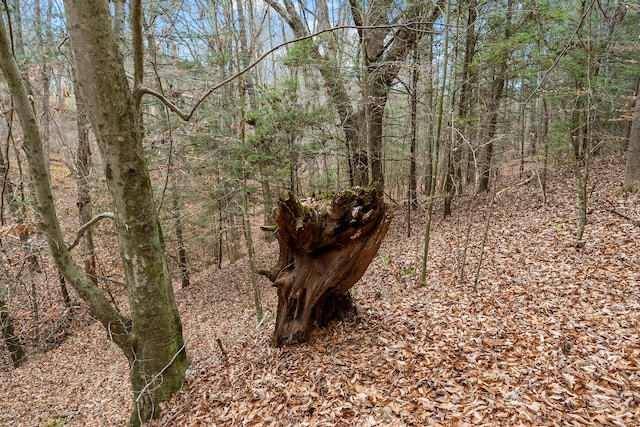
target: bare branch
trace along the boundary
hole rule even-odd
[[[88,222],[84,224],[80,227],[76,233],[75,239],[71,245],[66,249],[70,251],[74,248],[79,244],[80,240],[89,228],[99,221],[106,218],[114,219],[115,217],[113,213],[109,212],[104,212],[99,214],[94,217]]]
[[[410,22],[405,24],[397,24],[368,26],[346,25],[337,26],[329,28],[284,42],[268,50],[252,63],[242,70],[230,77],[217,84],[205,92],[196,102],[189,112],[184,112],[163,95],[158,92],[146,87],[139,87],[134,90],[134,98],[139,99],[146,94],[153,96],[161,101],[173,112],[185,121],[189,121],[203,102],[214,92],[223,86],[231,82],[244,75],[263,61],[270,55],[281,48],[291,44],[310,39],[329,32],[346,29],[355,29],[359,30],[366,29],[399,28],[404,28],[408,30],[424,33],[434,33],[434,31],[420,28],[429,22]]]
[[[609,201],[609,204],[613,207],[609,208],[605,207],[604,209],[609,212],[614,214],[632,223],[635,227],[640,227],[640,221],[637,220],[632,218],[625,214],[616,210],[613,206],[614,206],[613,203]]]
[[[544,71],[540,80],[537,85],[530,94],[523,102],[521,110],[519,114],[518,121],[524,113],[524,108],[529,102],[535,94],[539,92],[543,86],[547,78],[555,68],[563,57],[567,54],[572,45],[573,39],[577,36],[585,21],[591,9],[596,2],[596,0],[592,0],[588,7],[584,11],[574,31],[571,35],[561,51],[557,56],[554,61],[548,69]]]

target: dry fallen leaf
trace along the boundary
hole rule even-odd
[[[498,197],[477,286],[473,284],[488,204],[478,204],[472,213],[461,199],[453,219],[434,218],[426,287],[420,287],[412,273],[420,262],[423,224],[415,217],[411,238],[406,238],[406,215],[397,213],[390,231],[371,267],[353,291],[359,314],[314,332],[308,344],[280,349],[269,347],[273,318],[257,329],[251,301],[249,268],[244,260],[219,270],[212,266],[194,274],[192,287],[176,291],[192,366],[184,388],[165,404],[162,417],[151,426],[368,426],[451,425],[466,426],[603,425],[634,426],[640,418],[640,259],[640,229],[593,204],[582,250],[574,249],[574,194],[569,170],[557,170],[550,175],[548,205],[541,206],[537,186],[513,188]],[[130,398],[126,362],[115,346],[106,341],[103,329],[85,315],[86,322],[71,326],[71,334],[58,348],[36,356],[20,369],[0,371],[0,425],[39,426],[63,416],[69,426],[126,424]],[[594,192],[617,203],[618,208],[640,219],[640,204],[636,198],[615,196],[622,172],[623,161],[595,164],[593,171]],[[474,221],[468,241],[465,282],[458,282],[467,218]],[[266,265],[271,265],[278,248],[263,242],[258,252]],[[262,282],[265,307],[275,312],[275,293],[269,285]],[[219,338],[229,358],[224,361],[215,338]],[[51,308],[48,315],[53,319],[65,311]]]

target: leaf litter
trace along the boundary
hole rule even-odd
[[[556,169],[550,177],[547,205],[543,206],[535,180],[526,186],[505,187],[496,197],[477,282],[476,274],[485,222],[491,208],[490,197],[471,203],[460,198],[451,218],[434,217],[426,287],[418,285],[424,222],[414,219],[411,237],[407,237],[406,215],[399,206],[393,224],[376,258],[353,291],[358,313],[312,334],[308,344],[274,349],[268,344],[274,323],[272,314],[259,326],[251,305],[249,269],[244,260],[219,270],[209,267],[194,276],[191,288],[176,291],[188,348],[193,361],[182,390],[166,403],[161,418],[152,422],[151,426],[407,426],[430,425],[465,426],[590,426],[640,426],[640,228],[605,209],[611,206],[632,218],[640,219],[639,195],[617,195],[624,161],[617,157],[593,165],[593,196],[583,248],[575,248],[575,194],[570,171]],[[68,425],[123,425],[127,422],[131,392],[128,384],[126,362],[95,322],[77,328],[59,348],[37,356],[18,369],[0,372],[0,425],[38,425],[61,416]],[[275,314],[276,300],[274,290],[263,281],[263,305]],[[276,243],[258,249],[262,265],[270,265],[277,254]],[[468,220],[473,223],[466,236]]]

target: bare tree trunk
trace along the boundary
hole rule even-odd
[[[464,140],[470,130],[469,115],[471,108],[471,95],[477,80],[477,72],[472,71],[472,63],[475,56],[477,36],[475,30],[477,15],[476,0],[467,0],[466,8],[467,16],[465,36],[464,58],[460,75],[461,86],[457,109],[457,122],[460,127],[452,139],[451,144],[446,156],[446,169],[444,191],[444,218],[450,216],[452,212],[451,205],[454,195],[461,190],[462,180],[460,164],[463,152]]]
[[[9,352],[14,367],[16,368],[20,366],[26,357],[25,353],[20,341],[19,337],[15,334],[15,330],[13,320],[3,299],[0,297],[0,328],[3,339]]]
[[[167,263],[163,237],[154,200],[149,174],[142,149],[142,137],[139,119],[139,99],[134,99],[129,87],[122,60],[111,25],[111,17],[106,3],[101,0],[66,0],[65,6],[80,89],[87,103],[87,111],[95,133],[105,170],[105,174],[116,216],[116,227],[119,239],[131,311],[131,335],[123,350],[129,359],[131,380],[134,394],[134,408],[130,421],[130,425],[139,425],[159,415],[161,403],[169,398],[181,386],[185,371],[189,364],[181,332],[182,328],[174,297],[172,283]],[[131,5],[133,22],[140,25],[140,2]],[[137,64],[142,53],[140,43],[135,43],[134,50]],[[140,84],[142,77],[140,71],[136,66],[134,83]]]
[[[428,197],[430,194],[430,189],[434,171],[434,159],[433,122],[435,106],[434,101],[434,73],[431,71],[434,66],[433,35],[429,35],[430,38],[427,49],[428,57],[427,61],[429,70],[426,74],[426,94],[427,116],[430,120],[427,120],[427,129],[424,129],[427,133],[425,148],[424,192]]]
[[[636,192],[640,191],[640,95],[636,94],[635,110],[632,123],[631,131],[629,136],[628,151],[625,173],[625,177],[623,187],[624,191]]]
[[[126,14],[126,0],[112,0],[114,7],[113,25],[113,29],[117,44],[120,51],[122,54],[124,51],[125,39],[124,34]]]
[[[17,219],[15,220],[19,223],[22,223],[26,218],[27,197],[25,187],[25,182],[27,178],[23,166],[23,160],[21,155],[21,151],[18,147],[16,140],[13,135],[13,119],[11,114],[9,121],[9,134],[7,139],[10,141],[15,155],[15,163],[17,167],[18,173],[17,193],[18,193],[17,201],[13,198],[17,205],[16,212]],[[9,154],[7,149],[7,159]]]
[[[164,244],[154,202],[149,175],[143,154],[137,112],[111,26],[111,18],[107,3],[101,0],[67,0],[65,6],[80,89],[88,102],[87,107],[102,155],[107,183],[112,197],[123,264],[127,281],[132,320],[125,318],[112,307],[97,287],[73,260],[66,246],[57,217],[41,138],[33,110],[11,49],[4,22],[0,19],[0,67],[14,97],[23,132],[24,142],[36,195],[42,227],[48,240],[52,256],[68,281],[88,304],[92,313],[109,332],[109,338],[119,346],[130,362],[130,377],[134,392],[134,404],[130,424],[136,426],[159,414],[161,405],[181,386],[188,363],[181,327],[165,256]]]
[[[242,67],[245,69],[250,65],[251,57],[247,34],[247,28],[252,28],[253,23],[252,21],[253,15],[251,2],[247,0],[237,0],[237,5],[240,45],[240,50]],[[264,208],[263,216],[265,224],[269,224],[272,220],[271,215],[273,208],[273,197],[269,179],[267,175],[267,162],[260,157],[258,164],[259,179],[263,196]],[[249,108],[253,110],[257,105],[256,100],[255,85],[253,81],[253,74],[250,72],[244,74],[242,80],[243,84],[242,87],[248,98]],[[267,148],[262,141],[259,141],[256,147],[261,154],[267,154]],[[246,23],[245,13],[245,1],[248,10],[246,11],[250,21]],[[265,239],[270,240],[270,235],[267,235]]]
[[[482,168],[478,188],[477,190],[479,193],[488,191],[493,159],[493,155],[494,147],[493,140],[496,134],[498,113],[501,100],[502,99],[505,82],[503,71],[506,72],[506,62],[505,69],[501,68],[497,76],[493,80],[491,93],[492,93],[489,105],[489,115],[486,145],[484,149],[484,156],[482,160]]]
[[[411,84],[409,88],[410,122],[411,137],[409,163],[408,192],[407,196],[408,200],[407,211],[407,236],[411,237],[411,213],[412,209],[417,209],[418,205],[417,200],[417,187],[416,168],[417,158],[416,154],[417,144],[417,134],[418,86],[420,71],[420,59],[417,44],[413,49],[413,60],[411,72]]]
[[[542,96],[542,129],[540,135],[541,141],[544,145],[543,172],[541,187],[542,185],[542,191],[543,205],[546,205],[547,195],[547,183],[548,169],[549,147],[548,138],[549,120],[548,107],[546,97]]]
[[[4,146],[0,142],[0,226],[5,224],[4,216],[5,208],[10,206],[12,199],[12,185],[8,178],[10,166],[8,148],[9,150],[9,139]]]
[[[433,165],[432,169],[431,180],[429,183],[427,213],[427,220],[425,226],[423,251],[423,255],[421,261],[421,273],[420,282],[422,286],[426,286],[426,272],[430,243],[432,219],[435,195],[436,191],[436,183],[438,175],[438,167],[441,135],[444,111],[444,100],[447,81],[449,62],[449,33],[447,30],[450,20],[451,0],[447,1],[445,16],[445,27],[443,51],[443,66],[442,79],[440,89],[438,96],[438,107],[436,120],[437,122],[434,135]]]
[[[445,157],[445,171],[443,194],[444,192],[444,204],[443,217],[446,218],[452,214],[452,210],[451,206],[454,194],[456,193],[456,185],[457,187],[455,172],[457,162],[456,161],[454,142],[450,140],[448,147],[445,148],[446,152]]]
[[[376,253],[389,227],[391,216],[378,191],[361,189],[355,191],[340,191],[329,200],[307,199],[298,201],[293,195],[279,201],[276,223],[280,254],[277,264],[269,270],[262,270],[261,274],[267,276],[278,289],[278,305],[275,331],[272,340],[273,345],[292,344],[306,341],[314,320],[325,323],[335,316],[342,316],[350,307],[350,298],[343,296],[362,276]]]
[[[246,169],[246,158],[241,158],[242,166],[241,170],[242,178],[242,215],[246,248],[249,262],[252,290],[254,306],[258,319],[263,318],[263,312],[261,294],[258,279],[258,274],[256,264],[256,260],[251,223],[249,216],[249,206],[247,180],[248,173]],[[246,144],[247,135],[245,126],[239,129],[241,133],[240,138],[243,148]],[[241,82],[240,91],[240,95],[244,96],[244,87],[246,83]],[[242,13],[242,9],[240,6],[239,13]]]
[[[526,131],[527,123],[526,116],[527,118],[526,110],[527,106],[522,102],[520,105],[521,112],[520,117],[520,131],[518,136],[519,138],[519,177],[521,180],[524,179],[525,167],[525,153]],[[522,86],[524,87],[525,83],[523,77]]]
[[[477,192],[481,193],[488,191],[489,187],[493,158],[494,147],[493,143],[497,130],[497,124],[498,114],[505,87],[507,82],[507,61],[510,51],[505,47],[501,53],[501,59],[492,81],[491,88],[491,97],[489,101],[488,112],[489,116],[487,130],[487,138],[482,161],[482,167]],[[506,17],[504,35],[504,40],[508,40],[511,36],[512,30],[511,18],[513,13],[512,4],[512,0],[508,0],[506,7]]]
[[[39,59],[41,63],[39,69],[39,82],[42,87],[41,110],[42,119],[41,126],[41,134],[44,146],[45,161],[49,166],[50,146],[50,124],[51,120],[49,104],[51,75],[51,70],[48,58],[46,41],[51,39],[50,34],[50,8],[48,8],[47,19],[43,19],[41,0],[36,0],[34,4],[35,22],[35,28],[40,58]]]
[[[62,297],[65,307],[70,308],[72,307],[72,301],[66,285],[66,279],[65,279],[63,274],[59,272],[58,277]]]
[[[11,3],[14,12],[12,16],[13,24],[13,38],[15,50],[15,55],[16,59],[19,63],[25,60],[25,54],[23,34],[22,16],[23,16],[21,5],[22,0],[12,0]]]
[[[251,227],[251,223],[249,218],[248,209],[249,205],[246,191],[244,191],[243,202],[243,218],[244,224],[245,240],[249,262],[251,278],[253,300],[257,318],[262,319],[264,313],[263,312],[262,302],[260,288],[258,280],[258,273],[256,265],[256,259]],[[244,184],[246,190],[246,181]]]
[[[42,118],[42,134],[43,142],[45,145],[45,154],[47,158],[47,165],[50,161],[51,143],[50,139],[51,118],[49,105],[50,89],[50,79],[51,73],[49,65],[46,62],[42,64],[41,78],[42,90],[43,88],[41,110]]]
[[[223,247],[223,236],[224,232],[223,227],[222,202],[220,197],[217,204],[218,211],[217,234],[217,246],[214,248],[216,253],[217,267],[219,271],[222,267]]]
[[[73,80],[76,108],[77,143],[76,158],[76,164],[77,202],[79,221],[79,226],[89,223],[92,218],[92,202],[90,194],[90,176],[92,167],[91,150],[89,135],[90,126],[83,97],[80,91],[74,71],[73,72]],[[90,226],[85,233],[84,237],[83,252],[85,271],[94,283],[98,283],[96,272],[96,259],[92,228]]]
[[[182,289],[190,285],[190,275],[188,266],[188,262],[182,222],[180,210],[180,200],[177,189],[177,185],[174,181],[172,184],[172,203],[177,244],[178,244],[178,268],[180,273]]]

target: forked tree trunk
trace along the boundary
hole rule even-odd
[[[384,185],[382,149],[384,113],[389,92],[400,71],[398,64],[404,61],[408,53],[430,26],[440,14],[440,9],[424,2],[408,2],[400,14],[394,16],[394,2],[390,0],[370,2],[359,2],[354,0],[349,2],[351,16],[358,29],[359,42],[361,46],[361,65],[365,71],[362,86],[362,95],[357,102],[358,108],[354,109],[354,103],[337,59],[341,54],[330,37],[318,38],[321,42],[310,53],[324,82],[328,98],[335,107],[339,116],[349,154],[350,179],[351,185],[364,186],[375,182],[381,189]],[[311,36],[306,20],[292,0],[265,0],[288,24],[296,37]],[[328,2],[323,0],[315,3],[319,28],[327,29],[331,27]],[[421,31],[414,31],[413,25],[393,25],[399,21],[421,23],[417,27]]]
[[[279,200],[276,217],[277,237],[280,247],[279,261],[272,269],[260,271],[270,279],[277,288],[278,302],[276,325],[272,341],[272,345],[293,344],[306,341],[314,320],[323,325],[333,318],[342,316],[350,307],[350,298],[344,294],[361,278],[377,251],[388,229],[392,216],[377,190],[361,189],[355,190],[344,190],[337,193],[331,198],[321,199],[312,198],[297,200],[293,195]]]

